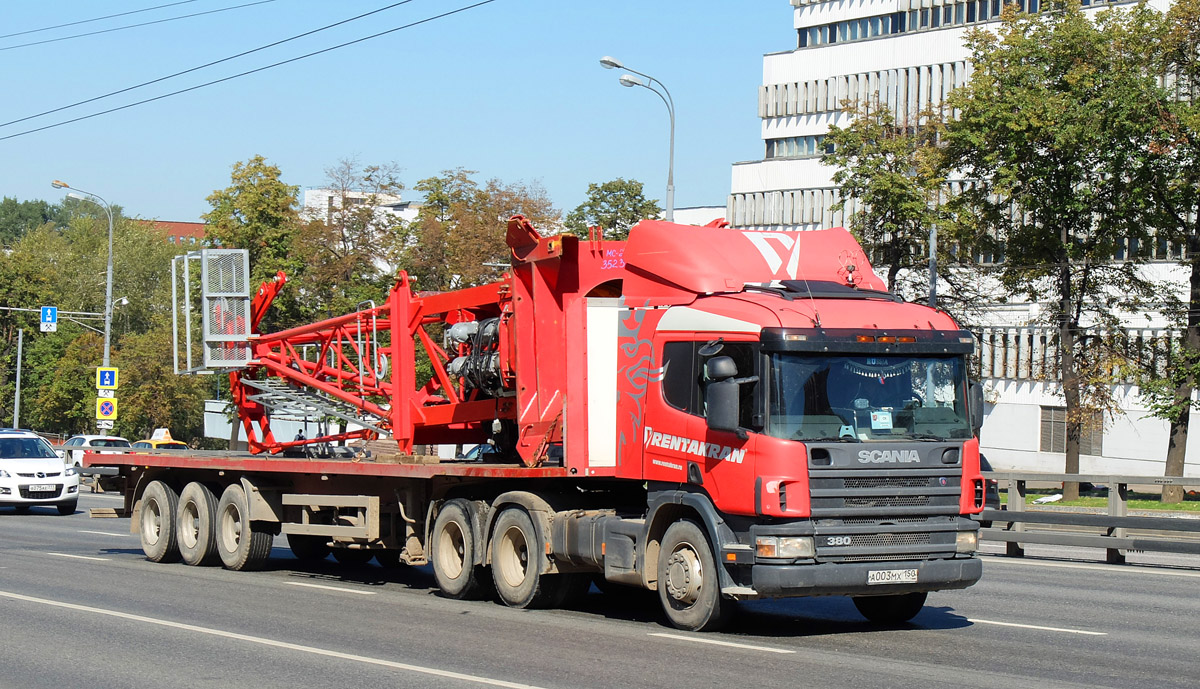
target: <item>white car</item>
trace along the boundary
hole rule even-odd
[[[19,511],[25,511],[34,506],[55,506],[61,515],[73,514],[77,506],[80,480],[76,468],[66,463],[43,438],[30,431],[0,429],[0,506],[13,506]]]
[[[81,467],[84,453],[89,451],[102,453],[104,448],[113,448],[117,451],[128,451],[131,446],[130,442],[122,437],[98,435],[76,435],[64,442],[62,448],[64,460],[77,468]]]

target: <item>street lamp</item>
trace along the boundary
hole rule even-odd
[[[81,189],[71,187],[66,183],[55,179],[52,183],[52,187],[56,189],[72,189],[67,195],[72,198],[83,200],[91,200],[104,208],[106,212],[108,221],[108,252],[104,320],[104,344],[103,367],[110,367],[111,324],[113,308],[112,290],[113,286],[113,220],[111,207],[108,202],[98,195]]]
[[[639,86],[652,91],[662,99],[668,110],[670,121],[670,146],[665,218],[669,222],[673,222],[674,198],[673,169],[675,129],[675,110],[672,98],[665,84],[649,75],[627,67],[618,60],[610,56],[604,56],[599,63],[606,69],[621,69],[641,76],[648,80],[649,84],[643,82],[630,74],[624,74],[618,79],[621,85],[631,88],[635,86]]]

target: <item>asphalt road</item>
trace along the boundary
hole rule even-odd
[[[911,624],[885,629],[863,622],[847,598],[746,602],[731,629],[721,634],[683,634],[661,623],[655,598],[636,592],[608,596],[595,590],[572,610],[519,611],[489,602],[448,601],[435,593],[429,568],[340,567],[332,560],[306,567],[278,547],[268,570],[254,573],[146,562],[127,519],[90,519],[84,510],[66,518],[39,508],[24,516],[0,507],[0,688],[351,687],[736,687],[740,686],[839,687],[1195,687],[1200,684],[1200,595],[1200,568],[1176,564],[1119,566],[1057,558],[1013,560],[987,555],[983,580],[968,590],[932,594],[926,608]],[[80,507],[117,506],[116,497],[83,494]]]

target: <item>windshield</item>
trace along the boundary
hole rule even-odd
[[[128,441],[121,439],[97,439],[92,441],[91,446],[96,447],[130,447],[130,443]]]
[[[799,440],[832,440],[855,441],[918,439],[966,439],[972,436],[965,399],[966,387],[965,361],[959,356],[843,356],[779,353],[772,355],[771,395],[767,433],[775,437]]]
[[[39,459],[58,458],[53,449],[43,438],[2,438],[0,442],[0,458],[7,459],[18,459],[22,458]]]

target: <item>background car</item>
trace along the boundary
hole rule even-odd
[[[84,434],[73,436],[63,443],[62,449],[64,453],[63,458],[65,462],[78,468],[82,466],[82,459],[85,452],[90,451],[103,451],[103,448],[115,448],[119,451],[131,448],[130,442],[124,438],[115,436],[91,435]]]
[[[45,440],[33,432],[20,430],[2,430],[0,434],[0,505],[13,506],[19,511],[26,511],[33,506],[43,505],[56,507],[61,515],[73,514],[77,507],[79,484],[79,476],[75,467],[70,465],[64,466],[64,461]]]
[[[169,439],[150,439],[132,442],[132,449],[146,449],[180,451],[185,451],[190,449],[186,443],[177,440]]]

